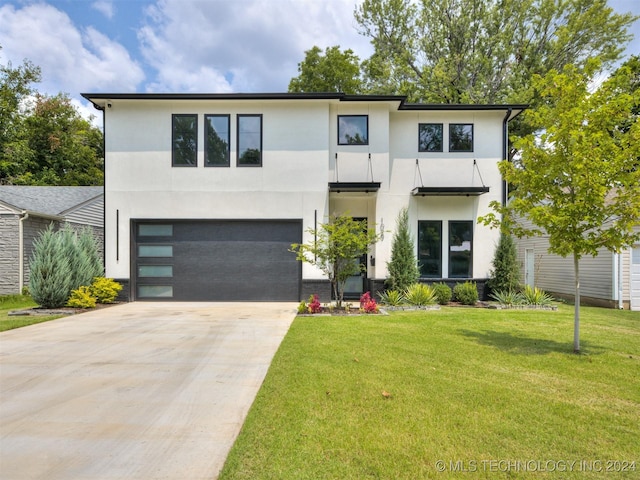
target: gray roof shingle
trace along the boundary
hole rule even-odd
[[[0,201],[10,205],[15,208],[21,210],[27,210],[48,215],[58,215],[74,207],[103,194],[103,186],[94,187],[84,186],[6,186],[0,185]]]

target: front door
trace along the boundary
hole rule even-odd
[[[345,284],[344,297],[346,299],[359,299],[361,295],[365,292],[367,277],[367,253],[365,253],[354,260],[354,263],[360,264],[361,272],[348,278]],[[363,221],[366,229],[366,218],[360,218],[354,217],[354,220],[359,222]]]

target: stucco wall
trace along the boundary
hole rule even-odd
[[[411,226],[415,240],[419,220],[442,219],[444,228],[448,220],[469,220],[474,226],[473,275],[478,278],[487,277],[498,232],[476,224],[476,217],[487,213],[490,200],[501,200],[502,186],[496,162],[501,160],[503,111],[431,112],[397,111],[397,102],[381,102],[305,100],[256,101],[228,100],[138,100],[116,100],[106,112],[105,211],[105,260],[108,277],[129,278],[130,262],[130,227],[132,219],[303,219],[303,243],[311,239],[308,229],[328,219],[330,214],[349,212],[352,216],[365,217],[379,228],[383,222],[387,231],[384,240],[375,245],[370,255],[376,259],[375,266],[369,265],[369,277],[379,279],[386,278],[396,217],[400,208],[409,205]],[[474,123],[474,151],[465,153],[443,153],[418,153],[418,123],[443,122],[446,143],[449,123]],[[171,167],[171,114],[198,114],[198,167]],[[261,114],[263,119],[263,161],[261,167],[236,167],[236,118],[238,114]],[[204,118],[205,114],[230,114],[230,167],[204,168]],[[490,193],[478,197],[415,198],[410,191],[417,186],[416,157],[420,162],[424,186],[490,186]],[[368,114],[369,145],[337,145],[337,116]],[[380,190],[375,194],[329,194],[327,183],[336,182],[381,182]],[[307,264],[303,264],[303,280],[323,279],[322,272]]]

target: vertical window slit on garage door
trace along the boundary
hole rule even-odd
[[[162,298],[169,299],[174,297],[174,247],[173,243],[174,231],[174,225],[167,223],[138,223],[137,230],[136,293],[137,298]]]

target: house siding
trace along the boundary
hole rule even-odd
[[[618,272],[617,258],[614,254],[606,249],[600,248],[596,257],[588,256],[582,257],[579,264],[581,297],[586,303],[617,308],[619,304],[616,285],[622,279],[622,298],[625,309],[629,306],[630,277],[630,266],[631,258],[629,249],[622,250],[621,257],[622,273]],[[559,297],[573,300],[575,291],[573,256],[565,257],[548,253],[549,242],[546,234],[527,238],[517,239],[518,255],[522,284],[525,280],[525,249],[533,249],[535,258],[534,265],[534,282],[536,286]],[[521,222],[526,226],[530,226],[530,222]],[[636,232],[640,227],[636,227]]]
[[[19,255],[19,214],[3,213],[0,216],[0,295],[13,294],[19,293],[19,265],[18,261]],[[4,211],[9,212],[6,208]]]

